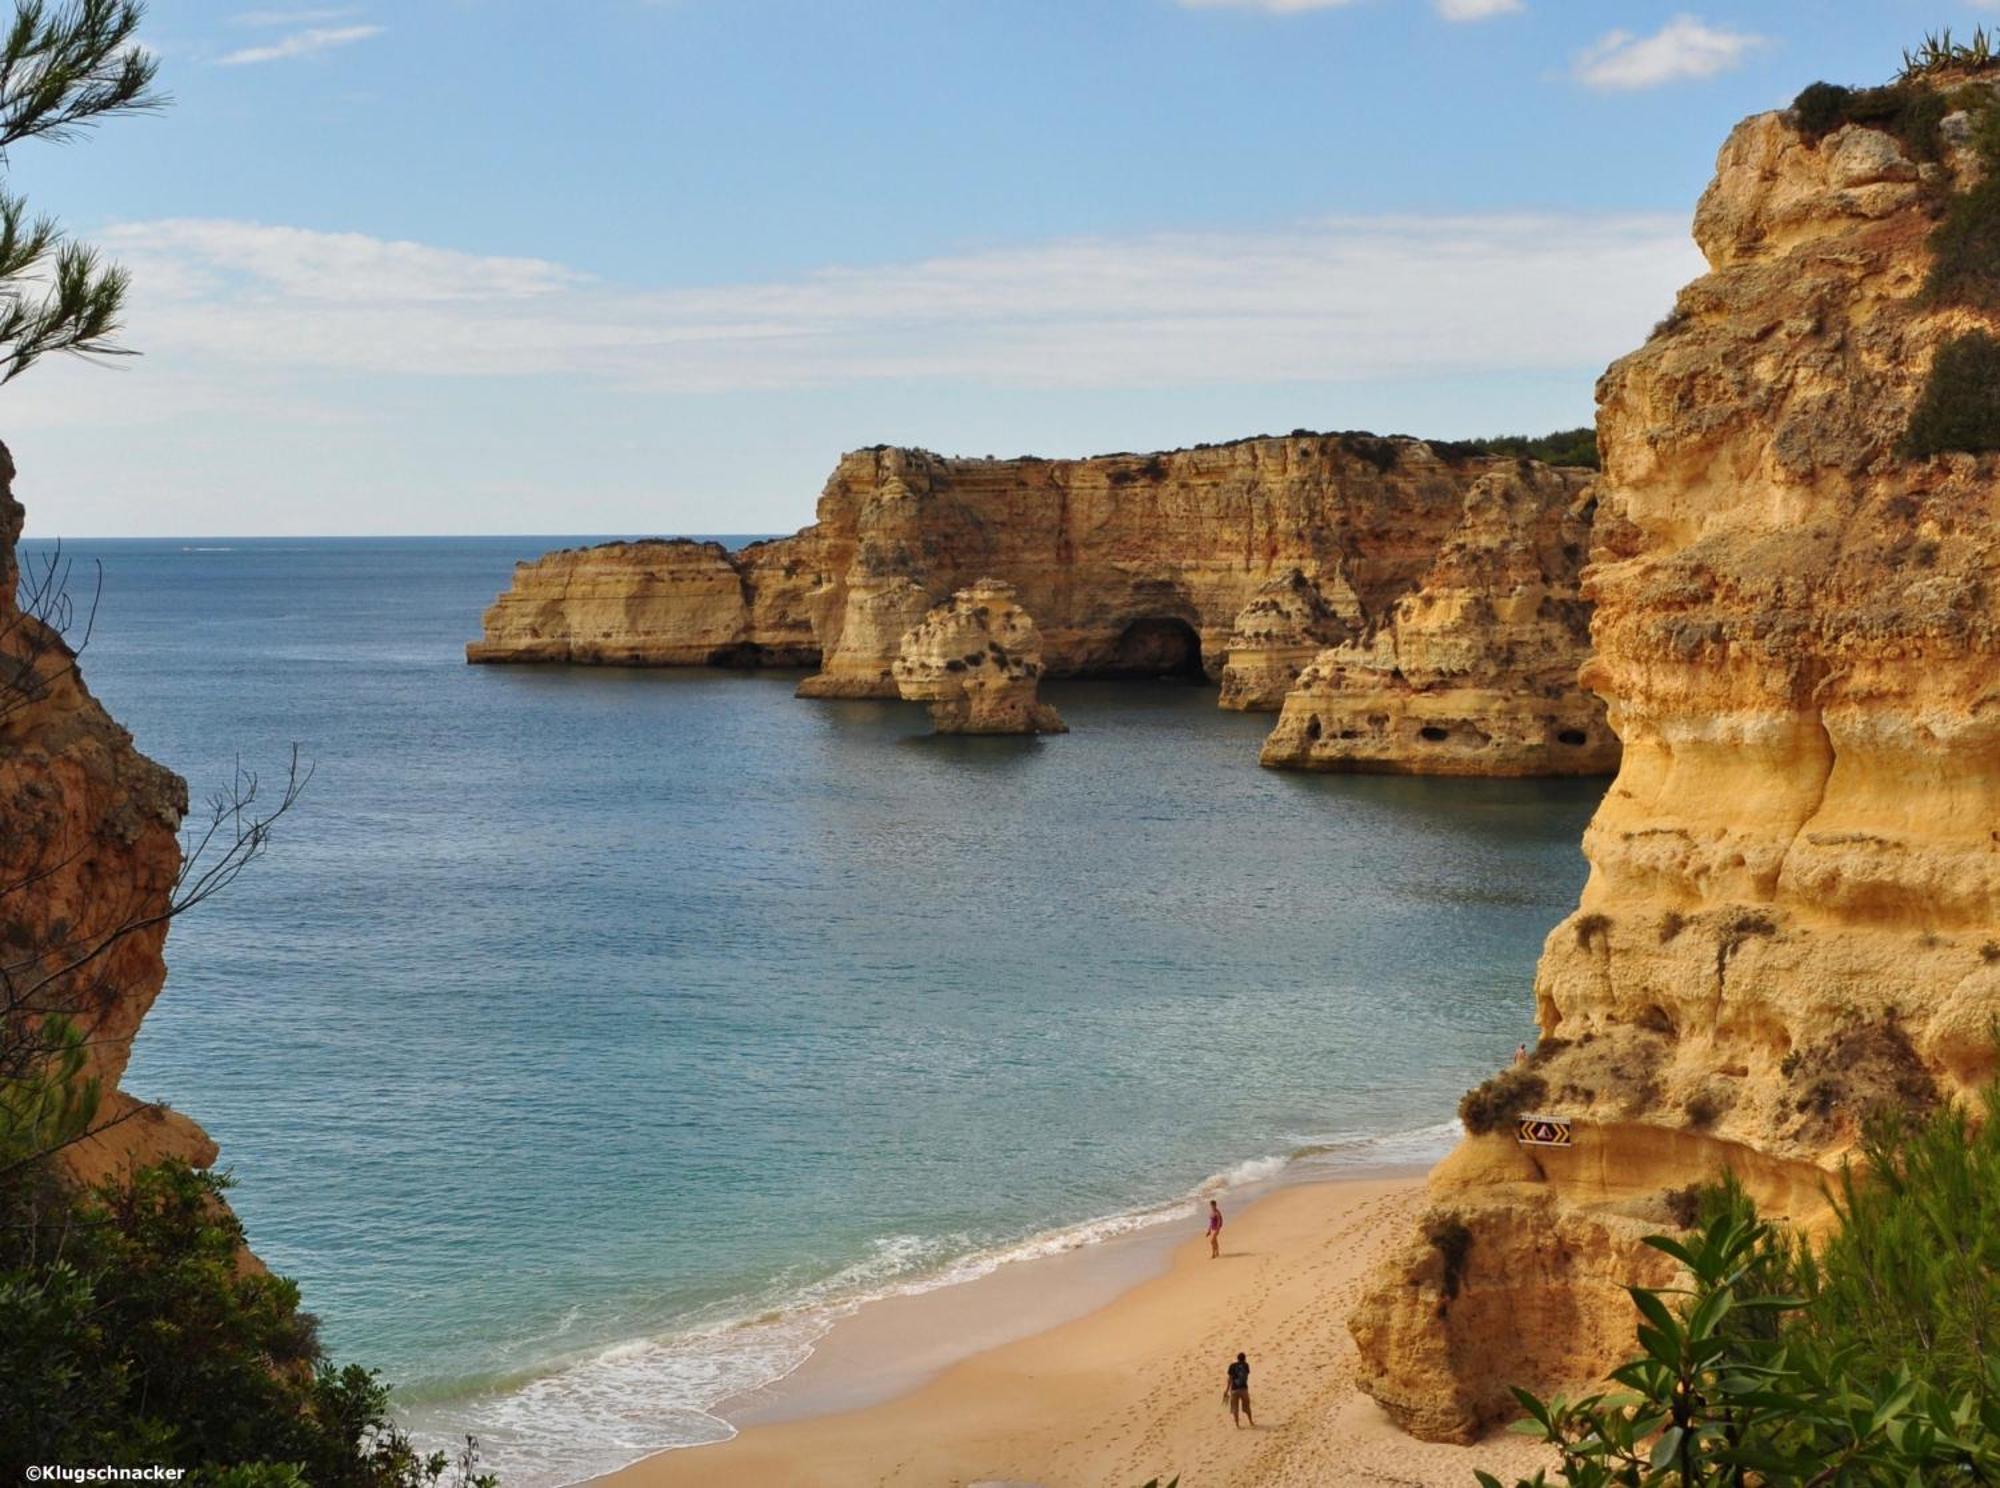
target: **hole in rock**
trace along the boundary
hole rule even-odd
[[[1443,742],[1449,737],[1448,730],[1442,727],[1434,725],[1427,725],[1418,730],[1419,738],[1427,742]]]
[[[1201,680],[1205,677],[1199,636],[1188,622],[1172,618],[1144,618],[1129,624],[1119,637],[1104,675],[1116,677],[1139,678],[1163,677]]]
[[[1587,743],[1587,736],[1584,731],[1573,729],[1565,729],[1558,732],[1557,737],[1558,741],[1566,746],[1579,747]]]

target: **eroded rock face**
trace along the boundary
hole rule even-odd
[[[1264,765],[1282,768],[1489,776],[1609,774],[1620,754],[1601,701],[1578,686],[1577,673],[1588,648],[1589,608],[1578,591],[1593,509],[1587,473],[1522,462],[1481,475],[1466,491],[1462,518],[1415,589],[1398,601],[1385,625],[1318,654],[1284,697],[1283,711],[1261,754]]]
[[[513,584],[484,615],[484,638],[467,646],[468,661],[681,665],[815,665],[820,656],[803,598],[806,587],[772,544],[755,544],[734,555],[714,541],[654,540],[559,551],[517,566]]]
[[[1596,602],[1590,684],[1605,697],[1624,749],[1621,767],[1584,841],[1592,871],[1576,913],[1550,933],[1535,981],[1540,1104],[1580,1122],[1573,1152],[1512,1150],[1504,1135],[1473,1139],[1432,1177],[1437,1202],[1462,1212],[1477,1235],[1471,1252],[1497,1318],[1534,1302],[1539,1247],[1646,1202],[1635,1182],[1661,1191],[1733,1167],[1768,1209],[1810,1223],[1822,1218],[1816,1180],[1851,1147],[1867,1108],[1963,1098],[1993,1074],[2000,964],[2000,458],[1965,454],[1906,460],[1897,447],[1941,342],[1996,316],[1921,298],[1938,195],[1964,186],[1963,151],[1922,170],[1889,135],[1848,126],[1814,142],[1771,113],[1732,133],[1694,223],[1712,272],[1683,291],[1670,321],[1600,381],[1598,434],[1605,461],[1586,595]],[[1371,1387],[1401,1421],[1429,1436],[1464,1435],[1482,1425],[1503,1374],[1543,1391],[1592,1378],[1628,1345],[1630,1315],[1616,1297],[1584,1285],[1567,1289],[1579,1320],[1611,1310],[1621,1327],[1590,1326],[1567,1357],[1511,1363],[1492,1343],[1448,1347],[1412,1301],[1428,1284],[1412,1253],[1379,1279],[1361,1336]]]
[[[216,1155],[213,1142],[187,1117],[144,1104],[116,1088],[127,1063],[133,1038],[164,983],[165,920],[181,859],[177,830],[188,806],[185,782],[136,751],[129,733],[112,720],[82,682],[73,652],[38,614],[24,614],[18,599],[17,545],[25,513],[12,494],[13,462],[0,447],[0,951],[16,1016],[64,1016],[86,1036],[86,1074],[99,1080],[104,1092],[96,1122],[106,1130],[64,1154],[86,1181],[172,1155],[206,1166]]]
[[[1367,435],[1296,435],[1164,453],[1071,460],[967,460],[887,447],[849,453],[826,484],[812,528],[732,555],[710,543],[629,543],[555,554],[517,569],[512,588],[487,612],[484,638],[467,648],[469,660],[818,665],[798,691],[815,697],[894,697],[900,640],[934,605],[983,576],[1010,582],[1041,630],[1049,676],[1220,678],[1224,706],[1274,709],[1308,660],[1329,645],[1371,633],[1417,585],[1465,520],[1467,492],[1487,476],[1516,469],[1517,461]]]
[[[903,637],[893,672],[902,699],[928,703],[938,733],[962,734],[1037,734],[1069,731],[1054,708],[1038,701],[1038,688],[1043,669],[1041,640],[1034,621],[1017,602],[1013,585],[984,578],[935,608]]]
[[[1298,568],[1290,568],[1260,586],[1237,616],[1227,645],[1226,660],[1220,679],[1222,707],[1248,711],[1278,709],[1307,667],[1324,649],[1349,640],[1367,628],[1367,620],[1357,596],[1340,571],[1310,579]]]

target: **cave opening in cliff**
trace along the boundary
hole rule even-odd
[[[1129,623],[1118,638],[1103,675],[1122,678],[1165,678],[1198,681],[1205,680],[1200,637],[1186,620],[1168,617],[1147,617]]]

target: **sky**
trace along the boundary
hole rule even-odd
[[[1702,266],[1686,227],[1728,128],[1817,80],[1880,82],[1925,30],[2000,21],[2000,6],[1901,0],[584,0],[373,0],[324,5],[152,0],[144,32],[173,105],[64,145],[20,144],[4,163],[8,187],[126,265],[134,279],[123,341],[142,354],[113,363],[43,362],[0,390],[0,433],[15,454],[32,534],[76,536],[766,533],[801,526],[841,451],[888,442],[968,455],[1148,450],[1302,427],[1463,437],[1588,423],[1596,376],[1638,343]]]

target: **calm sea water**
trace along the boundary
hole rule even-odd
[[[76,542],[67,551],[104,572],[86,677],[147,751],[187,776],[199,798],[241,762],[272,775],[298,740],[317,773],[266,862],[172,932],[169,988],[141,1035],[127,1083],[194,1113],[220,1141],[255,1248],[301,1283],[336,1352],[382,1367],[426,1430],[475,1429],[512,1483],[562,1482],[658,1447],[728,1434],[708,1406],[797,1364],[834,1304],[1140,1222],[1217,1176],[1265,1174],[1294,1151],[1430,1128],[1530,1031],[1530,976],[1541,939],[1581,886],[1579,837],[1600,785],[1291,777],[1256,768],[1266,718],[1220,712],[1207,689],[1134,683],[1051,687],[1073,734],[1042,740],[937,740],[917,706],[794,701],[790,675],[465,667],[461,649],[513,564],[564,540]]]

